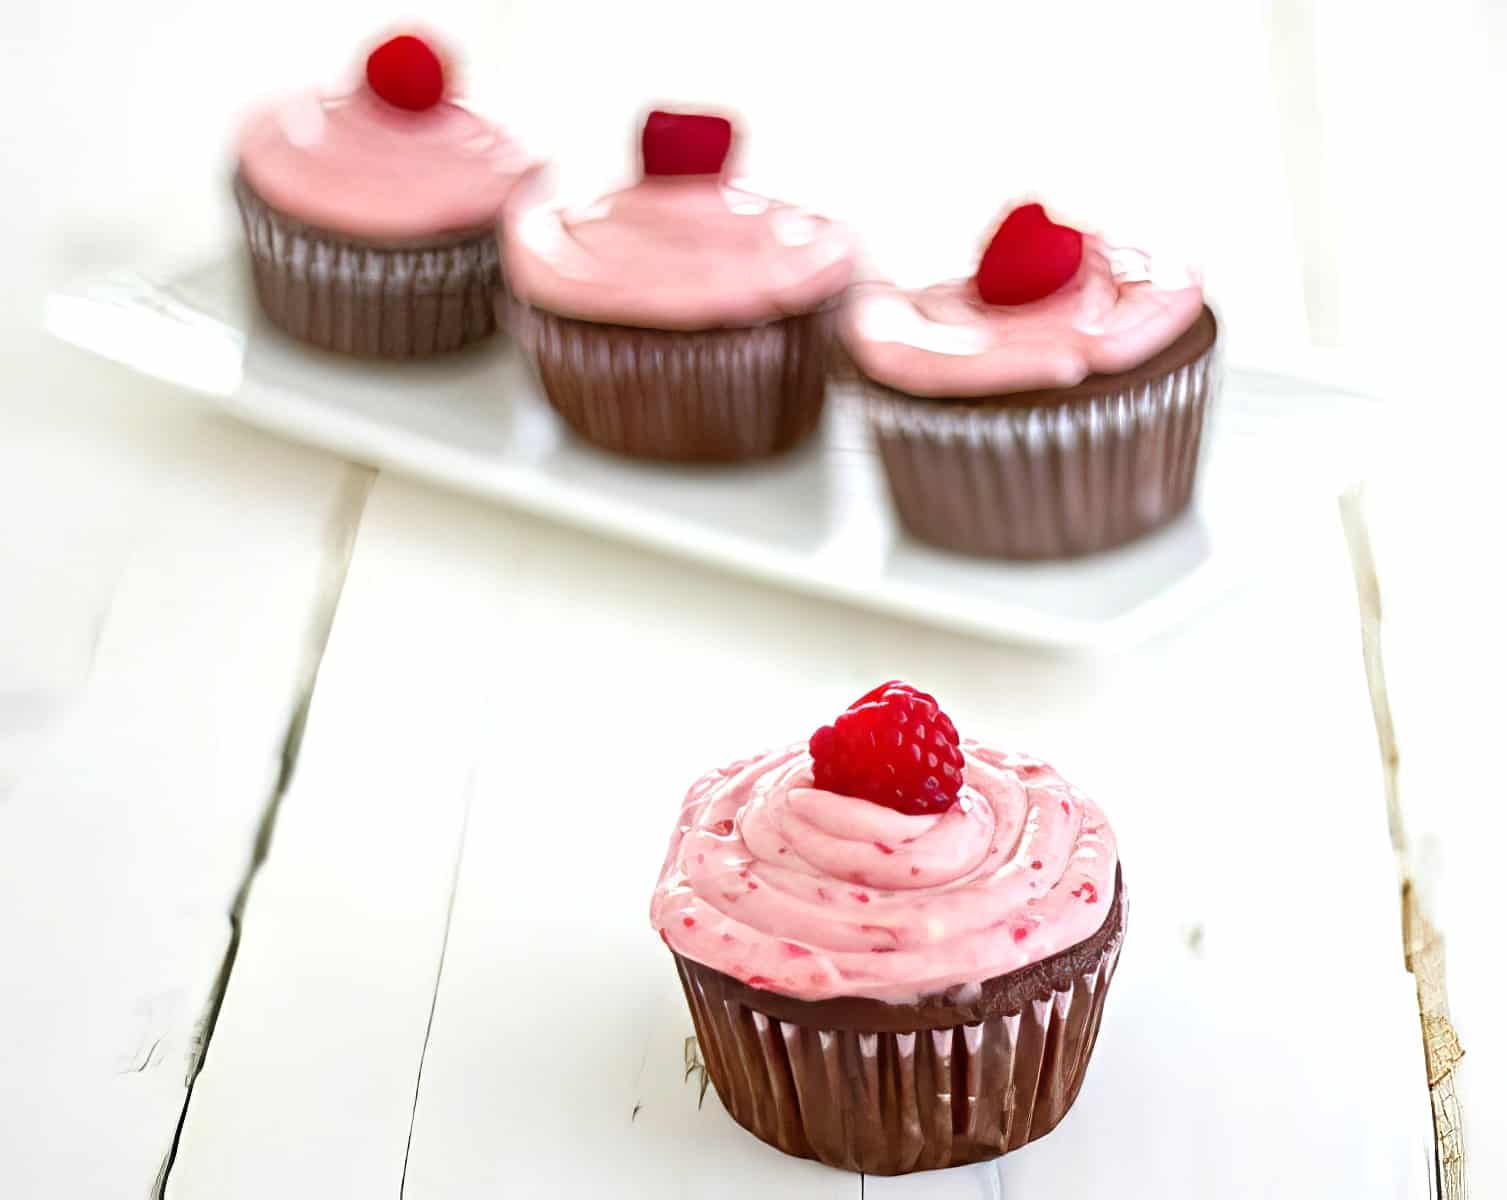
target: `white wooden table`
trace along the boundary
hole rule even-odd
[[[646,922],[647,896],[681,790],[704,766],[795,735],[880,677],[912,677],[942,695],[961,726],[1040,752],[1106,801],[1120,831],[1136,897],[1135,929],[1088,1087],[1063,1130],[1002,1165],[867,1184],[865,1195],[1083,1194],[1116,1179],[1126,1195],[1238,1195],[1427,1194],[1419,1142],[1374,1143],[1362,1097],[1424,1095],[1417,1048],[1373,1045],[1368,1021],[1334,1008],[1347,964],[1398,961],[1394,987],[1360,1001],[1389,1021],[1412,1000],[1395,936],[1395,890],[1349,565],[1337,511],[1317,505],[1262,572],[1185,628],[1127,655],[1077,659],[1011,649],[786,594],[430,490],[270,439],[62,347],[38,352],[46,392],[12,406],[0,461],[8,521],[0,568],[6,629],[0,780],[0,944],[6,965],[0,1109],[7,1195],[414,1195],[857,1195],[862,1181],[758,1148],[682,1076],[687,1017],[668,961]],[[1501,1052],[1491,1013],[1488,901],[1493,865],[1459,755],[1432,757],[1445,729],[1490,740],[1494,720],[1424,646],[1491,653],[1489,602],[1405,587],[1396,663],[1399,721],[1430,748],[1407,788],[1420,831],[1461,859],[1434,872],[1459,939],[1457,1016],[1469,1051]],[[1440,551],[1398,518],[1380,540],[1384,567]],[[1469,1076],[1480,1129],[1507,1111],[1498,1079],[1484,1066]],[[1233,869],[1199,854],[1210,843],[1239,846]],[[1243,1079],[1238,1090],[1212,1088],[1205,1066]]]
[[[370,18],[363,6],[269,0],[236,17],[181,0],[106,7],[79,1],[23,14],[5,58],[19,138],[0,158],[0,211],[13,235],[0,319],[7,372],[0,437],[0,987],[0,1197],[479,1196],[1425,1196],[1425,1162],[1396,1107],[1424,1103],[1418,1047],[1372,1037],[1411,1019],[1396,927],[1396,889],[1345,541],[1328,500],[1282,532],[1245,585],[1177,632],[1123,656],[1070,659],[1011,649],[779,592],[453,497],[257,433],[35,334],[42,292],[82,270],[222,243],[229,223],[219,156],[237,109],[266,88],[327,77]],[[868,1182],[764,1151],[682,1077],[688,1018],[645,910],[669,823],[686,782],[708,765],[802,733],[877,680],[900,674],[935,691],[965,730],[1039,752],[1104,801],[1120,832],[1135,902],[1127,951],[1084,1095],[1059,1131],[999,1167]],[[1162,214],[1206,242],[1221,230],[1232,327],[1255,358],[1297,337],[1299,261],[1281,241],[1284,167],[1267,99],[1266,9],[1252,1],[1188,26],[1194,49],[1119,4],[1101,5],[1102,37],[1083,42],[1076,8],[1000,9],[999,21],[1090,63],[1084,77],[1117,81],[1130,61],[1151,93],[1123,109],[1087,91],[1054,122],[1016,123],[1010,164],[960,158],[903,88],[833,87],[829,46],[845,45],[863,76],[937,63],[958,109],[995,111],[994,35],[957,38],[972,20],[881,21],[790,3],[807,59],[767,79],[784,27],[772,18],[738,59],[689,54],[725,7],[675,2],[670,36],[618,52],[636,30],[632,5],[601,16],[574,67],[601,85],[593,105],[543,105],[582,12],[567,5],[429,6],[470,52],[479,88],[585,176],[623,148],[612,115],[637,106],[644,83],[740,105],[761,131],[753,150],[776,177],[828,177],[830,208],[852,215],[897,263],[915,210],[931,212],[959,259],[1022,171],[1087,211],[1110,199],[1106,180],[1142,178],[1145,129],[1162,124],[1207,152],[1163,157],[1165,195],[1135,186],[1114,198],[1127,224]],[[1431,387],[1407,397],[1427,418],[1372,493],[1405,814],[1447,939],[1476,1195],[1507,1194],[1507,1037],[1500,1022],[1501,736],[1500,413],[1456,350],[1429,358]],[[886,162],[898,130],[914,138],[917,162],[882,196],[858,172],[825,172],[830,142],[808,137],[815,111],[852,139],[853,161]],[[1349,234],[1350,287],[1390,313],[1378,207]],[[1017,63],[1022,96],[1060,93],[1047,55]],[[1211,841],[1238,847],[1223,871],[1197,851]],[[1336,979],[1363,968],[1377,984],[1352,997]],[[1209,91],[1226,101],[1189,111],[1185,96]],[[929,238],[909,265],[934,269]],[[1366,39],[1335,38],[1378,63]],[[557,853],[562,821],[577,852]]]

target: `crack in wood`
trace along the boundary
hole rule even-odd
[[[430,1004],[416,1075],[399,1189],[399,1200],[405,1195],[407,1174],[422,1084],[423,1071],[433,1027],[446,958],[465,846],[475,779],[474,765],[467,781],[465,799],[450,883],[442,935]]]
[[[119,1074],[142,1074],[153,1064],[153,1056],[160,1046],[163,1039],[159,1036],[152,1041],[150,1045],[142,1055],[139,1061],[133,1063]]]
[[[1402,811],[1399,786],[1400,751],[1385,678],[1382,648],[1382,606],[1381,589],[1364,508],[1364,486],[1346,491],[1339,504],[1351,558],[1361,619],[1361,638],[1368,685],[1383,768],[1388,825],[1398,869],[1404,964],[1414,977],[1435,1137],[1434,1187],[1443,1200],[1464,1200],[1468,1196],[1466,1161],[1461,1105],[1453,1074],[1464,1053],[1449,1018],[1442,938],[1426,916],[1419,897]]]
[[[220,966],[193,1036],[184,1084],[185,1094],[169,1145],[150,1193],[152,1200],[163,1200],[176,1162],[195,1087],[206,1060],[240,948],[246,907],[257,877],[268,856],[280,809],[295,772],[305,725],[367,499],[376,476],[374,469],[353,465],[348,467],[327,527],[326,545],[310,624],[305,639],[305,659],[294,694],[295,702],[281,744],[278,772],[261,815],[249,855],[228,912],[229,934]]]
[[[640,1057],[640,1061],[633,1080],[632,1091],[642,1091],[643,1076],[649,1061],[650,1053],[655,1039],[651,1034],[644,1039],[644,1047]],[[642,1104],[635,1105],[633,1117],[636,1117],[638,1109]]]

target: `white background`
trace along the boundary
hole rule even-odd
[[[1489,336],[1503,249],[1492,228],[1503,170],[1492,127],[1507,103],[1503,80],[1504,7],[1486,0],[1444,0],[1426,5],[1246,0],[1017,4],[844,2],[464,3],[425,4],[424,20],[449,35],[473,98],[559,166],[566,185],[593,188],[628,168],[636,114],[655,98],[732,105],[747,114],[745,166],[783,191],[851,220],[866,238],[877,268],[903,277],[966,269],[993,219],[1012,196],[1033,191],[1084,223],[1186,251],[1205,267],[1239,358],[1282,353],[1313,338],[1415,368],[1437,369],[1437,347],[1467,353]],[[401,7],[364,3],[228,5],[161,0],[119,6],[64,0],[21,9],[12,20],[7,131],[22,152],[6,155],[20,192],[46,201],[41,254],[49,264],[204,242],[229,228],[224,182],[235,119],[259,96],[350,76],[366,38],[406,15]]]
[[[993,214],[1019,192],[1037,192],[1079,219],[1188,249],[1204,265],[1237,362],[1286,362],[1317,347],[1401,397],[1411,436],[1376,484],[1405,794],[1450,944],[1482,1196],[1507,1174],[1491,1131],[1507,1118],[1507,1040],[1494,1020],[1503,831],[1499,446],[1504,388],[1490,373],[1501,341],[1501,5],[1465,0],[1428,5],[1198,3],[1114,4],[554,4],[427,5],[426,20],[451,34],[478,102],[559,163],[564,186],[589,190],[624,173],[637,111],[651,99],[718,102],[746,113],[746,167],[771,187],[853,221],[877,269],[909,278],[965,269]],[[400,14],[375,5],[148,3],[22,5],[6,13],[1,130],[10,277],[1,306],[7,370],[0,493],[0,615],[6,635],[0,696],[0,956],[24,944],[4,1013],[28,1119],[6,1125],[15,1195],[141,1195],[171,1139],[200,1010],[224,951],[224,917],[246,864],[331,567],[370,482],[357,470],[211,420],[185,400],[41,344],[35,323],[45,286],[101,266],[192,258],[231,233],[225,183],[234,120],[258,95],[347,73],[365,36]],[[602,608],[566,608],[538,644],[568,648],[572,621],[596,622],[599,649],[626,613],[687,605],[703,638],[735,636],[708,614],[730,605],[758,634],[751,655],[715,660],[754,679],[751,705],[687,759],[737,753],[761,705],[778,725],[797,692],[781,681],[806,670],[801,705],[890,661],[953,686],[976,722],[1011,723],[1114,790],[1115,706],[1083,668],[980,649],[866,618],[857,657],[824,656],[811,630],[849,630],[842,617],[661,563],[379,482],[381,505],[351,626],[365,637],[349,687],[421,686],[437,598],[383,606],[412,544],[446,546],[443,572],[476,572],[455,594],[479,609],[547,617],[546,598],[604,579]],[[343,849],[365,814],[311,807],[301,837],[269,860],[262,938],[245,949],[269,1007],[227,1006],[228,1037],[179,1179],[185,1194],[238,1145],[249,1163],[308,1163],[248,1154],[247,1126],[279,1114],[231,1085],[267,1057],[257,1024],[278,1013],[276,956],[302,944],[280,934],[306,923],[333,948],[392,957],[347,965],[351,978],[390,979],[404,1037],[415,1038],[433,990],[434,890],[405,907],[403,879],[448,881],[454,871],[455,783],[448,773],[434,792],[445,797],[434,823],[385,824],[394,908],[373,942],[348,942],[337,896]],[[1323,721],[1298,648],[1312,643],[1302,596],[1334,620],[1337,573],[1326,583],[1268,581],[1281,603],[1237,610],[1197,682],[1216,714],[1268,651],[1282,668],[1261,685],[1300,724]],[[368,1080],[376,1116],[338,1161],[389,1163],[413,1105],[412,1044],[399,1038],[345,1047],[369,1071],[392,1059],[393,1088]],[[459,1013],[509,982],[486,976],[487,928],[461,927],[480,978],[460,981]],[[359,764],[373,737],[356,719],[331,731],[326,761]],[[1119,704],[1158,694],[1156,659],[1117,671]],[[1316,642],[1327,680],[1344,660],[1338,624]],[[706,652],[661,630],[653,640],[668,655]],[[475,549],[496,539],[528,550],[496,562]],[[1228,757],[1193,752],[1210,779],[1235,768]],[[1259,714],[1247,712],[1239,741],[1264,745]],[[451,1032],[436,1047],[463,1066],[469,1048]],[[768,652],[786,620],[798,654]],[[665,669],[687,689],[697,676],[689,659]],[[444,1122],[426,1143],[460,1155]],[[289,1098],[308,1086],[296,1071],[277,1080]],[[427,736],[442,739],[475,727],[449,720]],[[321,795],[357,796],[337,774]]]

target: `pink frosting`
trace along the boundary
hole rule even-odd
[[[665,329],[698,329],[747,326],[810,311],[845,290],[853,271],[853,242],[843,226],[794,206],[765,198],[712,177],[649,178],[576,211],[551,207],[537,176],[509,199],[500,237],[505,275],[519,300],[555,313],[584,320]]]
[[[238,147],[239,169],[258,195],[275,209],[320,228],[378,238],[413,238],[490,226],[528,162],[518,147],[502,131],[464,107],[448,102],[422,112],[399,110],[362,88],[348,95],[327,98],[309,91],[255,113],[242,129]]]
[[[1069,283],[1041,300],[1018,306],[990,306],[979,298],[971,279],[948,282],[914,292],[879,283],[855,288],[842,316],[842,338],[854,363],[872,380],[915,395],[970,397],[1075,385],[1090,375],[1131,370],[1167,347],[1193,324],[1203,307],[1202,287],[1189,271],[1155,265],[1140,251],[1108,246],[1098,237],[1086,236],[1080,269]]]
[[[939,816],[914,816],[813,787],[810,755],[802,744],[708,774],[689,791],[651,904],[651,920],[675,952],[755,986],[810,1000],[852,995],[900,1003],[1026,967],[1088,938],[1104,923],[1112,897],[1118,859],[1115,839],[1099,807],[1037,760],[964,742],[965,785],[957,804]]]

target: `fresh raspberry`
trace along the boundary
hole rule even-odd
[[[1022,305],[1048,296],[1072,279],[1081,262],[1083,237],[1078,230],[1051,222],[1040,204],[1032,203],[1017,208],[1008,214],[992,238],[981,259],[975,278],[975,285],[981,298],[990,305]]]
[[[940,813],[954,804],[963,783],[963,758],[956,729],[932,697],[896,680],[875,688],[855,702],[833,724],[819,728],[809,741],[816,787],[858,797],[913,815]]]
[[[731,147],[733,129],[730,120],[720,116],[684,113],[674,113],[657,110],[649,114],[643,127],[641,144],[644,174],[652,176],[720,175]]]
[[[388,40],[372,51],[366,62],[366,79],[371,90],[384,101],[399,108],[417,112],[431,108],[442,100],[445,89],[444,68],[440,58],[431,47],[420,38],[410,35],[401,35]]]

